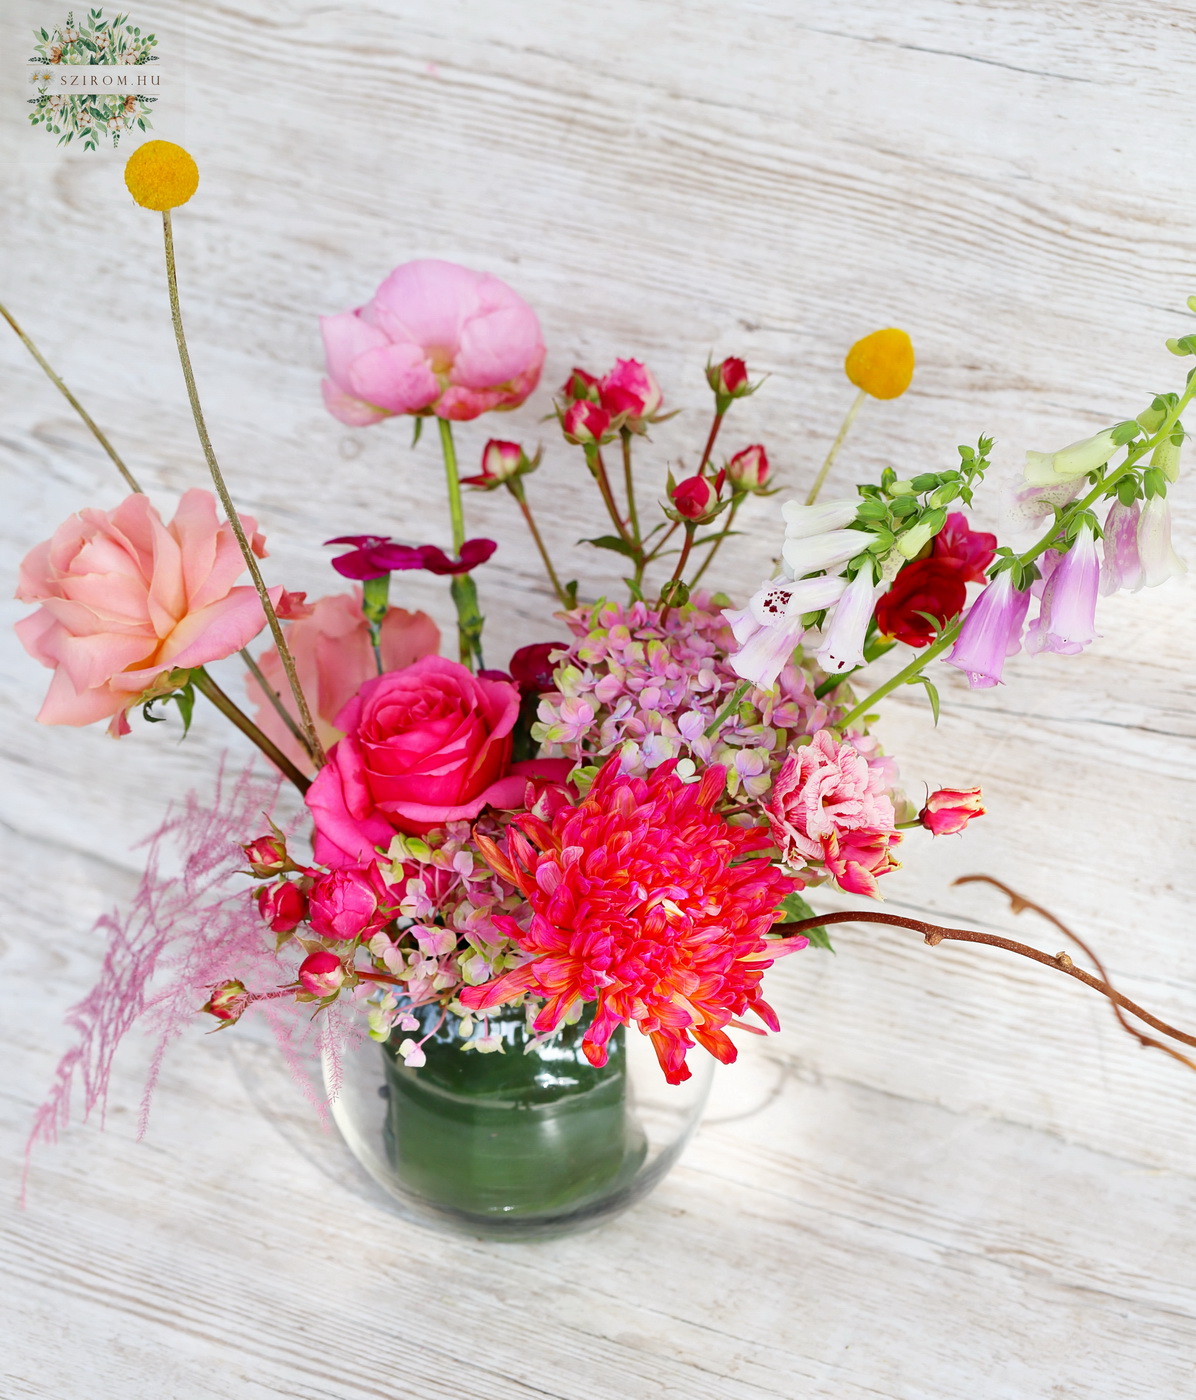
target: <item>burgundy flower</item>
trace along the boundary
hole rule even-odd
[[[875,614],[879,631],[917,649],[929,645],[942,626],[962,610],[966,601],[965,576],[960,566],[953,560],[930,557],[905,566],[897,575],[891,587],[880,599]]]
[[[512,656],[509,664],[510,676],[522,694],[540,694],[554,690],[555,664],[549,659],[553,653],[568,650],[568,644],[563,642],[546,642],[521,647]]]
[[[437,575],[464,574],[488,560],[497,548],[496,542],[481,538],[464,541],[458,560],[451,559],[440,547],[432,545],[410,546],[400,544],[387,537],[364,535],[339,537],[327,540],[325,544],[349,544],[355,548],[332,561],[333,568],[343,576],[357,580],[372,579],[393,571],[423,569]]]

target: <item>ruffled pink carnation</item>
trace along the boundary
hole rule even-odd
[[[839,743],[830,731],[820,730],[808,745],[792,750],[781,766],[765,806],[772,833],[785,861],[797,870],[823,863],[843,890],[879,898],[876,878],[899,866],[890,851],[900,840],[892,801],[885,789],[885,774],[849,743]]]
[[[213,495],[195,488],[186,492],[168,526],[145,494],[132,494],[111,511],[86,509],[64,522],[50,540],[36,546],[22,562],[17,597],[42,606],[15,626],[25,650],[55,673],[38,718],[44,724],[84,725],[113,716],[117,732],[128,730],[122,714],[168,670],[194,668],[230,655],[246,645],[265,625],[265,615],[253,586],[233,586],[246,567],[230,524],[218,520]],[[265,556],[264,542],[252,517],[240,516],[255,553]],[[276,606],[283,590],[270,590]]]

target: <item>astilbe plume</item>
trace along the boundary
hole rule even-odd
[[[468,1009],[482,1010],[529,995],[546,999],[533,1024],[539,1033],[552,1032],[579,1002],[595,1002],[593,1018],[583,1037],[583,1050],[593,1065],[606,1064],[608,1042],[617,1026],[633,1023],[650,1037],[669,1083],[679,1083],[691,1076],[684,1057],[696,1042],[724,1063],[735,1060],[737,1051],[724,1030],[750,1009],[771,1029],[779,1028],[775,1013],[759,994],[761,976],[778,956],[806,944],[804,939],[787,940],[783,947],[766,939],[783,899],[802,885],[756,852],[768,845],[765,830],[733,825],[713,809],[724,792],[726,775],[719,764],[707,768],[698,782],[685,783],[670,762],[660,765],[647,779],[620,773],[617,758],[607,762],[579,807],[559,810],[550,824],[530,815],[516,820],[508,831],[505,851],[480,834],[476,842],[495,871],[522,890],[533,912],[526,930],[510,918],[495,917],[530,959],[485,985],[466,989],[459,998]]]
[[[233,877],[246,865],[241,843],[256,831],[276,800],[279,783],[255,776],[251,766],[230,782],[221,767],[210,802],[191,792],[143,843],[149,850],[137,892],[126,912],[104,915],[94,929],[109,942],[96,985],[67,1017],[78,1038],[58,1063],[52,1088],[36,1113],[26,1148],[26,1163],[37,1142],[53,1142],[70,1118],[72,1094],[81,1087],[83,1118],[105,1107],[115,1053],[126,1034],[137,1024],[152,1037],[153,1046],[139,1121],[139,1137],[145,1130],[152,1095],[166,1050],[192,1023],[215,983],[237,976],[250,987],[274,989],[291,977],[276,955],[256,908]],[[271,1015],[270,1023],[290,1065],[302,1080],[297,1041],[309,1032],[307,1017]],[[343,1030],[338,1020],[325,1017],[314,1033],[335,1056]],[[183,853],[179,873],[167,871],[173,850]]]

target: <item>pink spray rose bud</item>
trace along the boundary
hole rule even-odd
[[[765,487],[770,475],[770,464],[763,446],[757,444],[746,447],[732,457],[726,467],[727,478],[736,491],[757,493]]]
[[[614,417],[624,415],[632,427],[651,420],[663,401],[662,391],[651,372],[640,362],[631,359],[617,360],[613,368],[599,383],[600,404]]]
[[[485,446],[482,456],[482,471],[477,475],[462,478],[462,484],[482,490],[492,490],[510,480],[533,470],[539,463],[539,455],[534,459],[529,459],[519,443],[492,439]]]
[[[678,483],[673,489],[671,498],[675,509],[685,519],[693,521],[702,521],[710,517],[718,504],[718,491],[714,482],[702,476],[693,476]]]
[[[561,389],[562,396],[568,401],[587,400],[598,402],[600,398],[600,382],[598,378],[579,368],[575,367]]]
[[[986,810],[982,804],[982,793],[980,787],[966,790],[941,789],[931,794],[919,815],[919,822],[934,835],[954,834],[963,831],[971,819],[985,814]]]
[[[307,898],[295,884],[285,880],[258,890],[257,898],[259,913],[275,933],[290,933],[303,921],[307,912]]]
[[[752,392],[745,362],[738,357],[728,357],[718,364],[707,366],[707,379],[720,404],[720,411],[725,411],[724,399],[728,404],[732,399],[742,397]]]
[[[298,967],[297,978],[305,991],[315,996],[322,997],[336,993],[345,981],[345,969],[340,958],[329,950],[320,950],[308,956]]]
[[[577,400],[570,405],[563,415],[562,424],[565,437],[568,441],[585,445],[600,443],[607,437],[612,415],[599,405],[586,400]]]
[[[368,939],[381,930],[398,911],[400,893],[386,884],[376,863],[371,861],[361,865],[346,866],[321,877],[312,888],[309,905],[309,920],[313,931],[323,937],[337,940]]]
[[[293,867],[288,856],[284,837],[277,833],[270,833],[242,846],[253,874],[265,878],[280,874]]]
[[[236,980],[228,980],[212,988],[212,993],[208,1001],[199,1009],[203,1012],[207,1012],[223,1023],[232,1023],[238,1020],[250,1003],[251,997],[243,984]]]

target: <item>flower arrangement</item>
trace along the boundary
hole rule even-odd
[[[861,406],[904,394],[915,370],[910,337],[889,327],[854,344],[844,366],[858,393],[807,497],[777,506],[777,568],[757,587],[718,592],[706,577],[748,496],[776,494],[768,451],[756,442],[723,455],[724,426],[762,386],[739,357],[707,365],[713,415],[693,465],[651,488],[639,459],[668,402],[651,370],[628,357],[600,376],[578,367],[554,397],[550,418],[611,524],[588,544],[626,560],[625,598],[595,597],[563,576],[535,516],[529,484],[543,451],[493,437],[477,453],[478,471],[461,477],[454,426],[523,404],[538,386],[545,352],[536,313],[498,278],[432,259],[398,266],[359,309],[323,318],[326,408],[353,427],[404,416],[438,429],[452,526],[450,548],[377,535],[333,537],[333,567],[348,586],[314,601],[265,581],[259,523],[236,511],[205,427],[179,309],[170,213],[194,193],[199,175],[185,151],[152,141],[130,159],[125,178],[136,202],[162,213],[171,310],[190,401],[215,492],[188,490],[167,524],[87,414],[83,415],[133,491],[112,510],[84,509],[24,559],[17,596],[37,608],[17,626],[26,650],[54,673],[39,720],[73,726],[105,721],[115,737],[171,702],[190,726],[198,693],[243,731],[303,797],[311,831],[240,833],[252,888],[237,894],[229,933],[180,963],[193,1008],[228,1026],[256,1006],[318,1025],[351,1011],[413,1071],[448,1026],[460,1050],[504,1052],[491,1017],[515,1006],[536,1042],[576,1025],[586,1061],[601,1069],[623,1028],[648,1036],[670,1084],[689,1078],[693,1053],[734,1061],[734,1033],[778,1029],[762,985],[775,960],[827,939],[828,923],[866,918],[916,928],[932,944],[951,938],[1002,946],[1078,978],[1137,1015],[1145,1015],[1099,976],[1012,941],[866,909],[816,915],[802,893],[826,884],[875,902],[909,835],[956,835],[985,812],[979,788],[932,791],[918,809],[872,730],[879,703],[901,685],[922,685],[938,718],[935,660],[962,670],[972,688],[998,686],[1017,651],[1074,654],[1093,642],[1100,593],[1158,585],[1184,568],[1171,546],[1168,506],[1196,376],[1096,435],[1052,453],[1031,452],[1007,514],[1036,537],[1020,550],[968,523],[975,493],[988,486],[990,439],[959,448],[953,464],[904,478],[891,468],[851,496],[823,501],[820,489]],[[560,609],[500,670],[487,666],[476,570],[495,553],[495,542],[466,536],[466,493],[504,490],[514,499]],[[392,575],[421,569],[446,578],[457,615],[457,657],[442,657],[433,621],[390,604]],[[252,715],[217,686],[206,665],[241,653]],[[199,942],[197,925],[172,912],[170,929],[139,962],[138,1009],[166,937]],[[208,822],[203,839],[231,849],[227,828]],[[1192,334],[1167,344],[1176,355],[1196,355]],[[63,392],[70,394],[6,311],[7,318]],[[1149,1024],[1188,1045],[1196,1040],[1148,1016]],[[267,628],[270,643],[254,656],[247,648]]]

